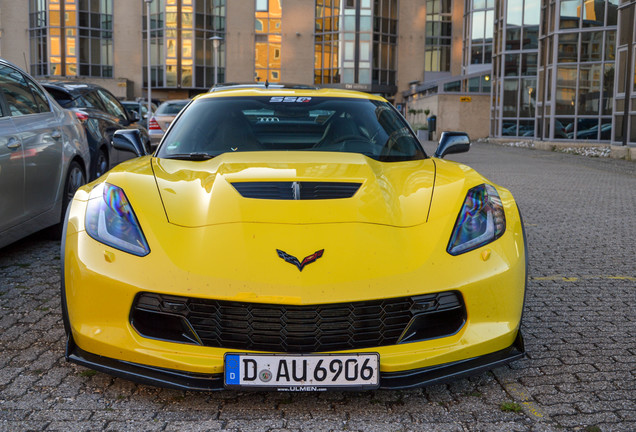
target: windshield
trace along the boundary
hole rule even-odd
[[[155,114],[162,115],[176,115],[190,102],[187,100],[184,101],[166,102],[160,105]]]
[[[204,159],[228,152],[255,151],[318,151],[360,153],[379,161],[402,161],[426,158],[419,142],[398,112],[387,102],[373,100],[317,97],[290,97],[266,96],[262,97],[241,97],[205,98],[195,101],[175,122],[158,150],[157,157],[174,158],[196,155],[195,159]]]

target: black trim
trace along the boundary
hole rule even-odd
[[[512,361],[525,357],[525,348],[521,331],[519,331],[515,340],[511,346],[505,349],[478,357],[430,367],[400,372],[388,373],[381,373],[380,389],[408,389],[438,384],[477,374],[506,364]]]
[[[75,344],[73,339],[70,335],[67,341],[66,359],[71,362],[118,377],[145,384],[156,386],[181,390],[212,391],[223,390],[223,374],[200,374],[148,366],[114,359],[97,355],[84,351]],[[524,357],[525,353],[523,338],[519,330],[514,342],[510,347],[496,352],[465,360],[430,367],[399,372],[385,373],[380,373],[380,389],[405,389],[414,388],[437,384],[482,372]]]

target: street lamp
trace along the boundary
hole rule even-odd
[[[218,36],[213,36],[209,38],[208,39],[212,41],[213,46],[214,50],[214,86],[216,86],[218,82],[218,50],[220,43],[223,39],[222,37]]]
[[[147,8],[146,12],[147,14],[147,79],[148,83],[147,96],[148,111],[147,115],[148,117],[148,122],[150,122],[150,118],[152,111],[151,88],[151,19],[150,15],[151,15],[150,7],[153,0],[144,0],[146,4]]]

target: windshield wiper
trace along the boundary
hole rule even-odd
[[[165,157],[167,159],[190,160],[195,161],[199,161],[208,160],[216,156],[208,153],[200,152],[193,152],[191,153],[172,154]]]

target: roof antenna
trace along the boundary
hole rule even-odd
[[[269,83],[267,79],[265,82],[265,88],[268,89]]]

